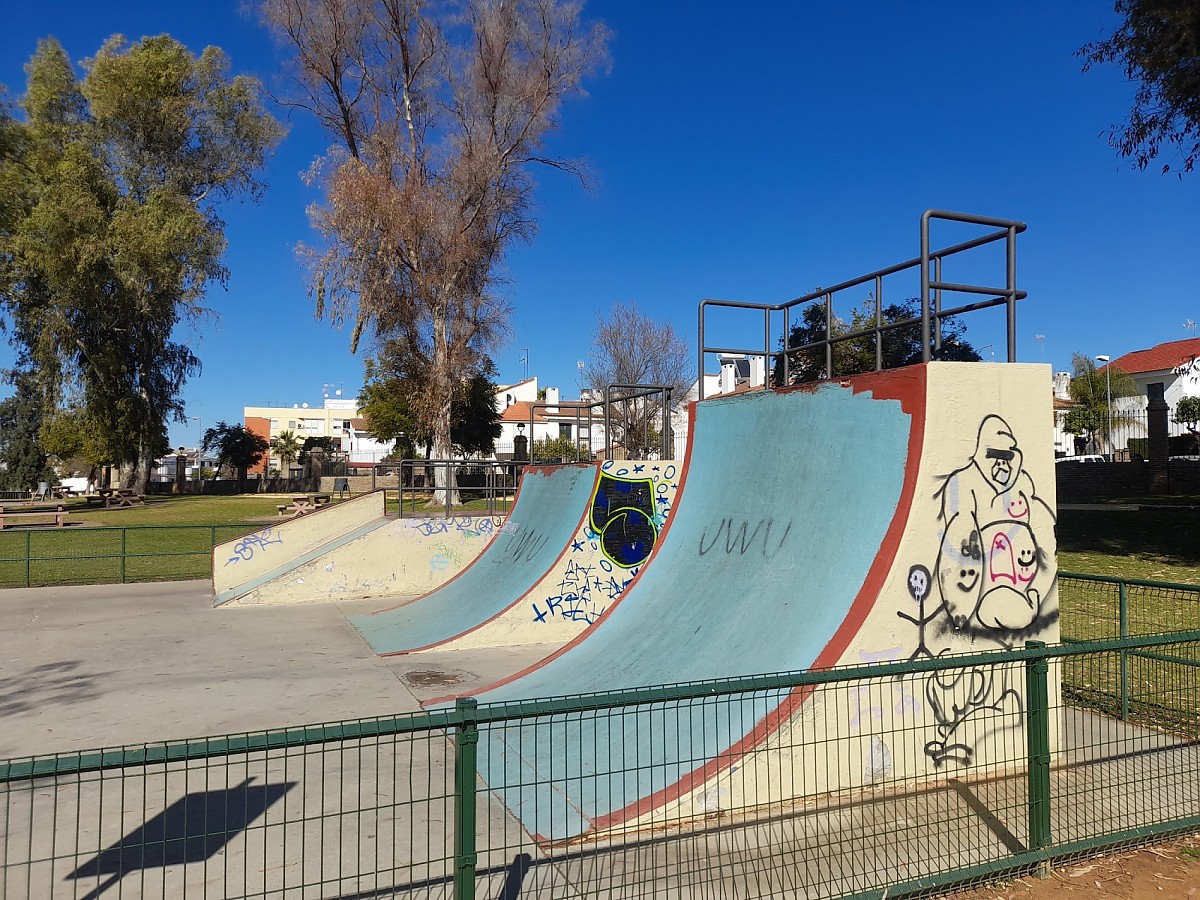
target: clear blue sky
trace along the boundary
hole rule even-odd
[[[528,347],[530,374],[574,397],[578,388],[576,360],[587,360],[596,316],[615,300],[632,301],[694,341],[697,301],[707,297],[775,303],[916,255],[918,216],[930,207],[1024,220],[1030,228],[1019,242],[1018,283],[1031,296],[1018,307],[1019,357],[1068,369],[1072,352],[1112,355],[1192,336],[1182,323],[1200,318],[1200,172],[1183,179],[1138,170],[1115,156],[1103,135],[1125,115],[1133,89],[1114,68],[1083,74],[1072,50],[1116,25],[1110,2],[917,3],[646,2],[642,0],[591,0],[586,11],[613,28],[611,74],[590,81],[589,96],[568,106],[551,149],[561,155],[587,155],[598,177],[591,193],[554,171],[537,173],[540,235],[508,257],[515,338],[495,356],[504,383],[522,378],[521,350]],[[316,320],[292,248],[310,236],[304,208],[317,198],[298,177],[326,141],[298,112],[267,176],[271,188],[263,204],[226,207],[230,288],[212,290],[206,303],[218,316],[188,335],[205,367],[184,391],[188,412],[208,426],[220,419],[240,423],[244,405],[320,403],[323,384],[333,384],[352,397],[361,384],[362,360],[349,354],[347,334]],[[211,43],[225,48],[235,68],[278,86],[279,56],[267,34],[239,11],[237,1],[71,3],[13,4],[0,34],[0,80],[16,95],[24,88],[23,66],[40,37],[53,33],[76,61],[89,56],[114,31],[132,37],[167,32],[197,51]],[[968,340],[1003,359],[1002,336],[985,314],[969,318]],[[196,444],[197,422],[171,426],[172,444]]]

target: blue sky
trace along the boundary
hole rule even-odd
[[[1082,74],[1072,51],[1116,25],[1110,2],[742,3],[591,0],[586,11],[613,29],[611,72],[588,83],[589,96],[568,105],[550,149],[564,156],[587,155],[598,178],[590,192],[555,171],[537,173],[540,234],[507,258],[514,338],[495,355],[503,383],[521,379],[524,348],[530,373],[576,397],[578,360],[587,360],[596,316],[615,301],[631,301],[695,341],[697,303],[707,297],[762,302],[782,301],[917,255],[919,214],[931,207],[1023,220],[1030,226],[1019,242],[1018,285],[1030,294],[1018,309],[1018,358],[1068,369],[1072,352],[1113,355],[1192,335],[1183,322],[1200,319],[1200,172],[1181,180],[1136,168],[1115,156],[1104,136],[1126,114],[1133,89],[1113,67]],[[206,299],[216,316],[183,335],[203,360],[205,370],[184,390],[188,411],[207,427],[220,419],[240,423],[243,405],[319,404],[325,384],[353,396],[361,383],[362,359],[349,353],[347,334],[317,320],[292,248],[311,237],[304,209],[318,198],[299,177],[327,142],[299,113],[287,117],[290,132],[267,172],[270,188],[264,203],[227,206],[230,284]],[[268,35],[231,2],[48,2],[7,9],[0,39],[0,81],[17,95],[25,82],[22,68],[40,37],[53,33],[76,61],[91,55],[107,36],[169,33],[196,51],[211,43],[225,48],[237,72],[250,72],[279,88],[280,58]],[[1003,359],[1003,337],[998,316],[969,316],[968,340]],[[199,422],[171,425],[171,444],[195,444]]]

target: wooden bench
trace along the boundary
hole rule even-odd
[[[11,520],[18,519],[24,520],[32,517],[53,518],[55,527],[64,527],[66,517],[69,515],[65,510],[64,506],[60,505],[54,508],[32,509],[21,507],[16,510],[0,506],[0,530],[7,526]],[[40,524],[49,525],[49,522],[31,523],[15,522],[14,524]]]

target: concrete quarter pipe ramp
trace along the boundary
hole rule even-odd
[[[215,547],[213,563],[214,603],[245,605],[285,604],[389,596],[416,596],[432,590],[454,576],[475,558],[503,525],[501,517],[477,516],[396,519],[385,515],[384,492],[375,491],[305,516],[279,522]]]
[[[1053,500],[1049,400],[1044,367],[935,363],[801,391],[715,398],[697,405],[686,495],[652,562],[595,626],[547,660],[475,696],[487,703],[837,665],[1004,646],[1026,635],[1049,636],[1057,622],[1053,558]],[[580,739],[564,741],[546,720],[481,729],[480,773],[534,836],[559,840],[635,822],[661,808],[747,789],[729,782],[712,788],[788,723],[806,700],[799,692],[779,691],[725,704],[721,714],[691,715],[672,702],[628,709],[610,717],[584,718]],[[895,708],[921,720],[903,727],[927,739],[906,764],[931,770],[984,755],[988,739],[973,713],[1021,701],[1009,685],[974,686],[967,703],[956,702],[965,686],[943,681],[930,685],[924,702]],[[861,782],[866,774],[830,773],[828,788]]]
[[[479,557],[459,575],[436,590],[408,604],[369,615],[350,617],[350,621],[377,654],[408,652],[444,642],[491,618],[527,591],[545,574],[578,528],[596,478],[595,465],[571,465],[525,469],[517,500],[503,528]]]
[[[403,607],[350,619],[377,652],[384,654],[564,642],[594,623],[642,569],[666,526],[675,498],[681,465],[673,461],[605,461],[601,466],[528,468],[514,512],[494,544],[457,580]]]

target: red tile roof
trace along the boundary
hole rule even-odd
[[[1137,374],[1161,371],[1168,371],[1183,363],[1189,362],[1200,355],[1200,338],[1190,338],[1160,344],[1148,349],[1128,353],[1111,362],[1114,367],[1130,374]]]
[[[530,418],[531,408],[533,404],[527,401],[516,401],[504,409],[501,415],[501,421],[508,422],[529,422]],[[544,410],[539,410],[534,419],[539,422],[545,422]]]

